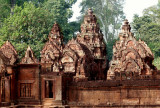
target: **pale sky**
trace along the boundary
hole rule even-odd
[[[156,5],[158,2],[158,0],[126,0],[126,2],[124,6],[124,12],[126,16],[126,20],[127,19],[130,21],[128,22],[132,22],[133,15],[136,14],[140,15],[140,16],[142,15],[142,11],[146,8],[151,7],[149,6]],[[81,8],[79,7],[79,3],[80,4],[82,0],[77,0],[77,2],[73,5],[72,9],[74,13],[73,16],[69,21],[76,21],[76,19],[79,15],[80,17],[80,12]]]

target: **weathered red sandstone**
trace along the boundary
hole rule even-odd
[[[135,79],[151,79],[156,77],[157,71],[156,67],[152,65],[152,61],[154,60],[153,54],[150,49],[145,42],[141,40],[137,41],[134,36],[132,32],[131,33],[131,28],[128,21],[126,19],[124,22],[124,25],[122,26],[122,30],[120,34],[119,35],[119,41],[117,41],[113,47],[113,55],[112,60],[110,63],[110,67],[107,74],[107,79],[110,80],[118,80]]]
[[[84,20],[81,26],[81,32],[77,35],[76,39],[71,39],[65,46],[63,43],[63,36],[60,28],[57,23],[54,24],[48,36],[48,40],[45,44],[41,52],[41,60],[38,62],[30,46],[28,47],[20,63],[17,62],[18,56],[14,47],[8,40],[0,49],[0,107],[21,108],[27,107],[36,108],[81,108],[85,107],[92,108],[90,107],[113,108],[120,108],[124,107],[131,108],[135,107],[142,108],[146,107],[151,108],[160,107],[160,72],[157,71],[156,67],[151,64],[154,58],[152,53],[148,46],[141,40],[137,41],[131,32],[131,27],[126,19],[122,27],[122,31],[119,35],[120,40],[116,42],[115,46],[113,48],[113,57],[107,74],[107,69],[106,46],[103,39],[103,35],[97,22],[97,18],[93,13],[92,9],[89,9],[87,14],[84,16]]]
[[[30,64],[37,63],[37,61],[35,57],[34,56],[32,49],[30,47],[29,45],[25,53],[25,57],[23,59],[22,57],[21,64]]]

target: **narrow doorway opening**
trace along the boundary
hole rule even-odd
[[[53,98],[53,81],[49,80],[47,81],[45,81],[45,98]]]

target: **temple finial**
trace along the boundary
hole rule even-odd
[[[122,32],[130,32],[131,28],[129,23],[127,19],[126,20],[125,18],[124,23],[122,26]]]
[[[90,7],[88,10],[88,15],[92,15],[93,13],[93,11]]]
[[[9,45],[9,41],[7,39],[6,44],[7,45]]]
[[[27,50],[31,50],[31,46],[30,48],[29,44]]]

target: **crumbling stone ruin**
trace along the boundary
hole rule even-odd
[[[152,63],[154,57],[149,47],[141,40],[137,41],[133,35],[129,23],[126,19],[119,35],[119,39],[113,47],[113,57],[108,70],[108,66],[106,49],[106,45],[104,42],[103,35],[97,22],[97,18],[93,13],[92,9],[88,9],[88,13],[84,16],[84,20],[81,26],[81,31],[77,35],[77,37],[72,39],[66,44],[63,43],[63,36],[60,27],[57,23],[54,24],[48,36],[48,40],[45,44],[41,51],[41,57],[40,61],[37,60],[30,46],[26,50],[25,55],[19,63],[18,60],[18,55],[13,45],[8,41],[1,46],[0,51],[0,107],[21,108],[27,107],[36,108],[80,108],[87,107],[89,108],[94,107],[111,108],[113,107],[120,108],[124,107],[131,108],[138,106],[139,108],[150,107],[148,108],[156,107],[160,107],[160,89],[160,73]]]

